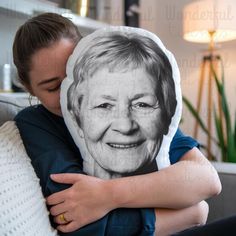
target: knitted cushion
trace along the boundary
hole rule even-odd
[[[9,121],[0,127],[0,235],[24,235],[28,236],[39,235],[39,236],[56,235],[56,230],[52,229],[49,221],[48,212],[45,204],[45,200],[42,194],[38,179],[31,165],[30,160],[26,153],[18,130],[13,121]]]

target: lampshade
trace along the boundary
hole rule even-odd
[[[209,43],[211,39],[209,32],[214,32],[213,37],[213,42],[221,42],[236,39],[236,0],[202,0],[200,1],[195,1],[189,4],[184,7],[183,16],[183,26],[184,36],[183,36],[185,40],[200,43]]]

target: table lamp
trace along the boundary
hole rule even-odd
[[[207,154],[209,159],[212,159],[211,149],[212,121],[213,88],[213,69],[217,75],[217,72],[218,65],[221,59],[219,55],[215,54],[215,43],[228,41],[236,39],[236,0],[203,0],[199,1],[194,1],[184,7],[183,14],[183,38],[188,41],[196,43],[208,43],[208,51],[207,55],[203,56],[201,65],[199,87],[198,91],[196,112],[197,111],[200,116],[200,110],[202,101],[203,89],[203,85],[207,83],[208,88],[206,89],[207,93],[207,125],[208,129],[207,146]],[[194,137],[197,138],[199,125],[198,121],[196,120],[194,128]],[[221,109],[220,96],[218,99],[219,112]]]

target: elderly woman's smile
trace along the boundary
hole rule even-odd
[[[81,83],[78,91],[81,95],[82,99],[80,113],[81,132],[85,140],[86,145],[90,154],[101,167],[110,171],[118,173],[127,173],[135,171],[144,165],[153,161],[159,149],[160,143],[162,139],[163,132],[161,130],[161,117],[162,111],[159,106],[158,96],[156,93],[156,84],[149,74],[143,69],[138,69],[121,72],[110,72],[105,68],[98,71],[91,77],[87,80]]]
[[[121,143],[108,143],[109,146],[113,148],[123,149],[136,148],[142,143],[138,143],[138,142],[136,143],[123,144]]]

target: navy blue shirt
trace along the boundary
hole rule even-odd
[[[61,184],[53,182],[50,178],[50,174],[55,173],[82,173],[83,162],[79,150],[75,144],[66,126],[63,118],[53,114],[46,109],[41,105],[37,105],[22,110],[15,118],[16,124],[18,128],[28,155],[31,159],[35,171],[40,180],[40,184],[44,195],[46,197],[53,193],[57,192],[69,187],[69,185]],[[91,236],[116,235],[128,236],[135,235],[154,235],[155,229],[155,215],[153,209],[117,209],[112,211],[103,218],[80,229],[71,233],[61,234],[71,236],[87,235]],[[170,157],[171,165],[178,161],[187,151],[198,145],[196,141],[190,137],[184,136],[180,130],[177,130],[170,147]],[[51,219],[52,226],[54,224]]]

